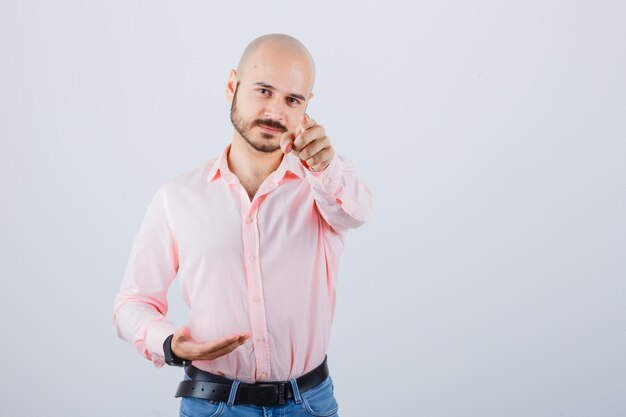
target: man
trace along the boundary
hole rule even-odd
[[[338,408],[326,355],[335,305],[335,289],[339,259],[348,229],[359,227],[372,216],[372,198],[369,189],[358,177],[352,162],[336,154],[323,127],[305,113],[314,83],[314,63],[307,49],[296,38],[281,34],[268,34],[255,39],[245,49],[236,70],[230,72],[226,88],[234,129],[232,139],[218,158],[166,182],[154,193],[132,247],[120,290],[114,301],[113,326],[119,338],[134,344],[140,353],[158,368],[165,364],[184,366],[185,373],[175,396],[181,398],[181,414],[188,417],[218,415],[227,410],[232,416],[265,415],[272,410],[285,416],[312,415],[336,416]],[[182,295],[190,310],[188,325],[178,328],[166,318],[168,289],[175,277],[179,277]]]

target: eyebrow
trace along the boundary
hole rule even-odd
[[[258,85],[271,90],[276,90],[276,88],[275,87],[264,82],[258,82],[253,84]],[[299,99],[302,101],[306,101],[306,98],[303,96],[299,94],[294,93],[290,93],[289,96]]]

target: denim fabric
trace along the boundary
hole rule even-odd
[[[180,404],[180,417],[215,417],[224,416],[250,417],[254,416],[265,417],[312,417],[339,417],[338,410],[338,404],[334,395],[334,387],[332,378],[328,376],[324,381],[308,391],[301,393],[294,378],[290,381],[296,398],[288,400],[286,404],[282,405],[260,406],[248,404],[232,404],[239,381],[235,381],[231,390],[229,401],[221,401],[207,400],[190,397],[181,397]],[[183,380],[191,379],[185,372]]]

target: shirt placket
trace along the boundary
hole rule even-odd
[[[267,323],[261,271],[259,259],[260,249],[260,228],[258,222],[258,210],[261,194],[261,188],[251,203],[246,192],[242,189],[241,196],[242,202],[241,206],[243,218],[242,227],[244,249],[246,280],[248,284],[248,296],[249,300],[252,340],[256,362],[256,379],[269,380],[271,373]],[[270,189],[275,188],[276,182],[270,182]]]

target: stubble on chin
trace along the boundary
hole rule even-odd
[[[261,139],[256,142],[253,138],[252,128],[257,125],[253,123],[243,121],[239,116],[235,105],[231,111],[231,121],[234,127],[240,135],[251,147],[257,151],[265,153],[272,153],[281,149],[279,143],[272,143],[271,141],[279,140],[278,133],[273,135],[265,132],[260,132]]]

